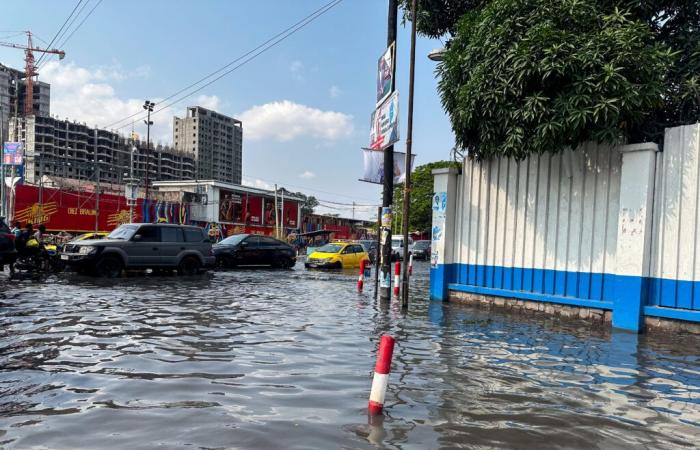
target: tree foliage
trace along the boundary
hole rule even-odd
[[[297,192],[292,195],[299,197],[303,199],[301,206],[302,215],[312,214],[314,212],[314,208],[318,206],[319,204],[318,200],[313,196],[308,196],[301,192]]]
[[[447,38],[447,56],[439,68],[441,76],[440,91],[444,106],[450,116],[458,143],[474,156],[483,157],[496,154],[523,157],[532,152],[555,151],[588,139],[606,143],[626,139],[631,142],[653,140],[659,142],[665,127],[700,121],[700,6],[698,0],[417,0],[417,28],[422,35]],[[408,12],[410,0],[402,0],[403,9]]]
[[[411,177],[410,207],[409,226],[410,231],[426,232],[430,230],[432,219],[432,210],[431,205],[433,190],[433,182],[432,169],[456,166],[456,163],[448,161],[438,161],[419,166],[412,172]],[[394,214],[396,218],[395,222],[397,229],[393,232],[400,232],[402,217],[404,189],[404,183],[396,185],[394,189]]]
[[[660,103],[664,90],[664,79],[672,62],[670,50],[655,42],[648,25],[617,9],[606,11],[600,0],[493,0],[484,7],[465,14],[458,23],[457,33],[448,48],[444,62],[439,69],[441,77],[439,88],[443,104],[451,119],[458,145],[469,150],[471,156],[481,158],[499,155],[521,159],[532,153],[560,150],[590,140],[613,143],[628,137]]]

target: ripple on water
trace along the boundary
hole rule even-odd
[[[108,281],[69,276],[53,277],[45,283],[9,283],[0,276],[0,446],[11,448],[230,448],[432,448],[511,447],[554,448],[591,447],[610,448],[646,446],[656,448],[691,447],[700,441],[700,369],[698,337],[632,336],[536,316],[514,316],[427,301],[428,264],[417,263],[411,307],[406,314],[395,304],[379,305],[371,299],[372,283],[367,283],[365,295],[355,293],[356,273],[250,270],[216,273],[190,279],[145,277]],[[378,338],[384,332],[397,338],[385,416],[368,420],[365,410]]]

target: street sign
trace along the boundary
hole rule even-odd
[[[22,152],[22,143],[16,142],[6,142],[3,146],[3,165],[13,165],[17,166],[22,165],[22,161],[23,157]]]
[[[398,124],[399,114],[399,105],[398,92],[396,91],[390,96],[372,113],[371,118],[370,143],[369,147],[374,150],[383,150],[399,140],[399,128]]]
[[[393,42],[386,50],[384,54],[379,58],[377,76],[377,92],[376,94],[377,106],[383,103],[386,98],[390,95],[393,89],[394,81],[395,45]]]

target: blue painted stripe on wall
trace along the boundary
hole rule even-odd
[[[614,274],[565,271],[511,267],[459,264],[450,264],[449,274],[447,274],[447,282],[507,291],[521,291],[549,295],[599,301],[613,301],[616,297],[616,286],[619,286],[619,277]],[[650,278],[644,280],[643,288],[646,299],[645,305],[694,310],[700,310],[700,282]]]

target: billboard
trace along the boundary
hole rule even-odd
[[[399,128],[398,124],[399,112],[399,107],[398,92],[395,92],[390,96],[372,113],[371,118],[370,143],[369,147],[374,150],[383,150],[399,140]]]
[[[363,177],[359,180],[362,181],[379,184],[383,184],[384,180],[384,152],[367,149],[363,149]],[[394,183],[401,183],[405,181],[405,175],[406,171],[405,164],[406,154],[402,152],[394,152]],[[412,154],[411,159],[411,166],[412,168],[416,156]]]
[[[394,57],[395,45],[393,42],[386,50],[384,54],[379,59],[378,64],[376,94],[377,107],[390,95],[393,90],[394,84],[394,70],[393,70],[395,59]]]
[[[229,190],[221,189],[219,193],[219,221],[224,222],[232,222],[241,223],[244,221],[243,200],[240,194]]]
[[[23,153],[22,148],[22,144],[17,142],[5,142],[3,145],[3,165],[22,165]]]

